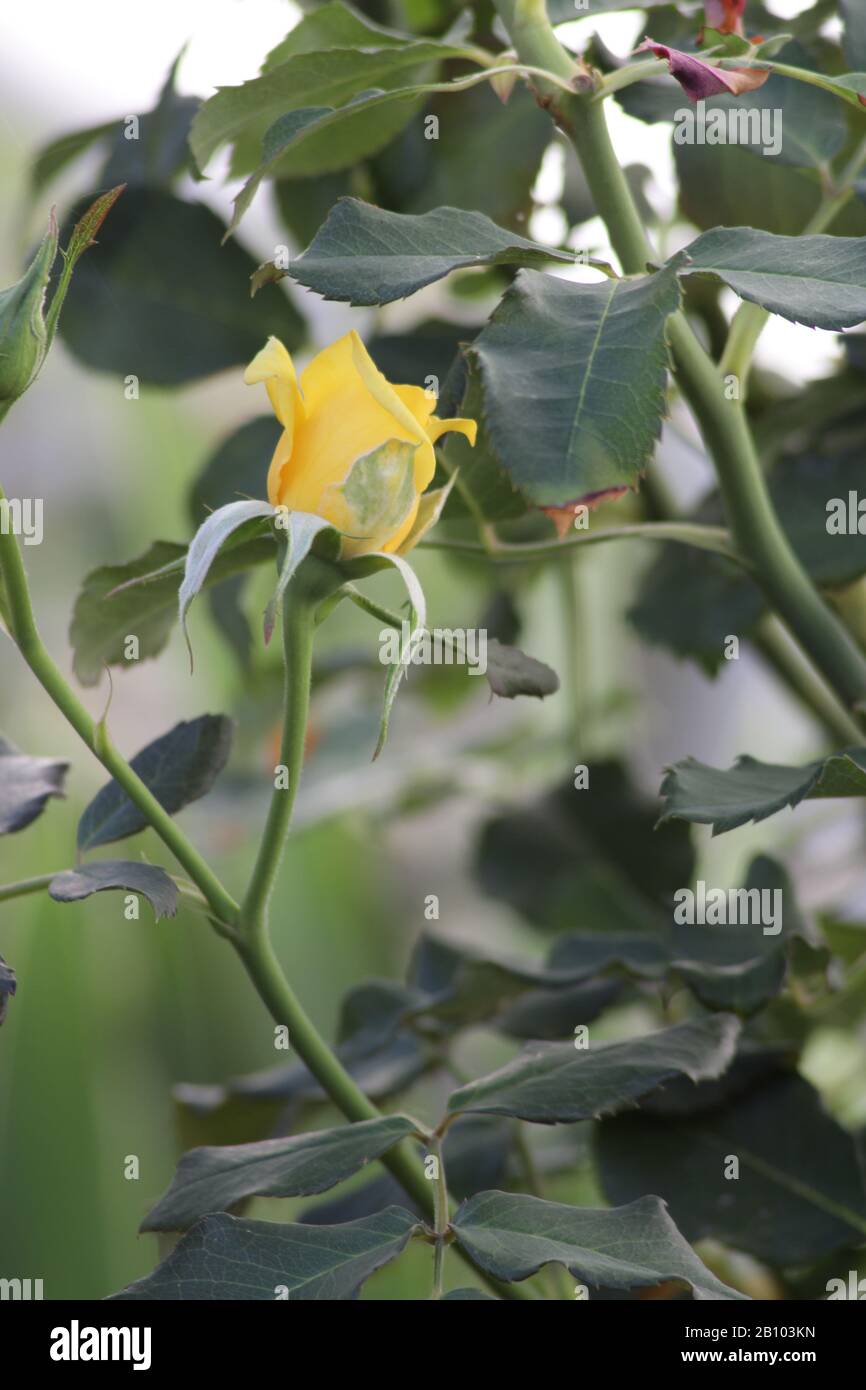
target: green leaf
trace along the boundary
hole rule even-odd
[[[399,139],[373,160],[376,202],[406,213],[422,213],[445,205],[485,214],[498,224],[513,226],[532,212],[531,190],[551,135],[549,115],[537,104],[531,92],[518,84],[504,107],[489,83],[458,93],[436,93],[424,111],[438,120],[438,139],[425,139],[423,121],[417,120],[408,125]],[[388,167],[392,155],[402,156],[396,169]],[[508,159],[501,158],[503,149],[508,151]]]
[[[844,21],[843,49],[847,60],[854,71],[863,72],[866,68],[866,13],[858,0],[840,0],[839,9]]]
[[[479,1289],[469,1287],[453,1290],[443,1295],[442,1301],[500,1301]]]
[[[485,418],[480,375],[476,364],[464,352],[456,362],[444,384],[437,410],[445,419],[453,415],[477,420],[479,428],[475,446],[471,446],[464,436],[452,431],[445,437],[444,454],[448,470],[452,476],[459,472],[462,492],[468,493],[481,515],[488,521],[501,522],[523,518],[530,511],[530,502],[510,478],[495,452]],[[452,503],[445,514],[447,519],[463,501],[459,493],[452,493]]]
[[[96,249],[81,263],[71,284],[64,309],[60,334],[74,355],[86,365],[121,376],[134,375],[144,384],[175,385],[249,362],[270,333],[279,336],[291,351],[303,342],[303,325],[297,312],[283,296],[269,295],[250,301],[248,287],[256,261],[237,244],[221,248],[226,226],[206,205],[186,203],[163,191],[134,187],[125,193],[101,231]]]
[[[87,898],[96,893],[108,890],[124,890],[144,896],[151,904],[157,921],[163,916],[174,917],[177,911],[177,889],[174,882],[165,871],[157,866],[135,861],[105,860],[84,865],[75,870],[64,871],[53,878],[49,886],[49,895],[57,902],[73,902]]]
[[[9,1000],[15,995],[17,988],[17,982],[15,972],[0,955],[0,1024],[1,1026],[6,1016]]]
[[[116,122],[116,135],[107,164],[101,172],[100,181],[110,183],[122,182],[130,186],[145,185],[153,187],[168,186],[174,178],[190,166],[188,139],[192,121],[201,103],[199,98],[179,95],[176,89],[177,72],[183,56],[183,49],[172,65],[154,108],[140,117],[137,140],[126,139],[124,118]]]
[[[778,1071],[762,1078],[726,1103],[683,1116],[636,1113],[601,1122],[595,1142],[603,1188],[610,1201],[623,1202],[651,1187],[668,1202],[673,1219],[690,1241],[711,1237],[777,1267],[811,1263],[838,1250],[862,1244],[866,1230],[866,1207],[854,1140],[823,1110],[818,1093],[802,1077]],[[732,1156],[739,1160],[739,1177],[726,1177]]]
[[[416,79],[422,82],[430,66],[446,59],[472,57],[466,47],[427,39],[394,43],[389,38],[377,46],[370,45],[361,51],[351,47],[294,53],[270,70],[238,87],[223,87],[202,105],[193,123],[190,142],[196,163],[203,171],[217,147],[268,126],[288,114],[314,107],[341,107],[359,95],[378,88],[383,95]],[[386,139],[395,133],[398,126],[389,131]],[[314,172],[328,172],[324,166]]]
[[[750,865],[743,891],[774,894],[769,900],[775,906],[781,903],[781,919],[774,924],[775,934],[766,931],[756,912],[751,923],[699,924],[674,924],[671,946],[672,966],[707,1008],[735,1010],[739,1014],[750,1014],[765,1006],[780,990],[785,980],[789,954],[794,938],[806,936],[805,924],[798,911],[794,887],[785,869],[767,856],[758,856]]]
[[[66,760],[21,754],[6,740],[0,737],[0,835],[15,832],[25,828],[41,814],[49,797],[64,797],[63,787],[69,764]]]
[[[554,931],[607,928],[606,933],[637,930],[654,947],[653,927],[669,920],[669,904],[675,889],[692,880],[695,859],[688,830],[684,825],[668,825],[656,830],[657,806],[636,788],[626,768],[615,761],[594,761],[589,769],[589,787],[577,790],[572,778],[555,786],[535,801],[506,809],[486,822],[479,841],[476,870],[483,892],[513,908],[529,921]]]
[[[725,640],[728,634],[752,635],[766,609],[764,597],[745,571],[719,556],[701,554],[679,546],[666,548],[648,568],[628,618],[645,640],[667,647],[677,655],[694,657],[712,675],[724,662]],[[862,450],[848,447],[844,453],[830,453],[829,424],[824,421],[816,447],[822,450],[779,458],[768,473],[770,495],[784,530],[804,567],[818,585],[832,589],[847,586],[866,572],[866,548],[859,533],[832,535],[827,526],[829,504],[839,498],[845,503],[862,476]],[[704,524],[718,524],[724,516],[721,500],[715,492],[703,501],[689,519]],[[802,433],[809,421],[797,425],[792,401],[784,404],[785,419],[795,432],[790,447],[802,450]],[[852,389],[851,401],[859,401],[859,389]]]
[[[539,1006],[538,1013],[556,1014],[560,998],[568,997],[569,1020],[567,1028],[558,1030],[556,1037],[573,1030],[574,1024],[588,1022],[596,1015],[599,999],[607,1001],[611,993],[607,985],[600,992],[597,983],[580,981],[575,992],[573,972],[527,958],[523,959],[424,933],[414,950],[409,976],[410,984],[424,993],[421,1001],[406,1003],[401,1021],[434,1024],[447,1031],[484,1022],[517,1036],[538,1038],[549,1034],[515,1032],[508,1009],[516,1000],[530,996]]]
[[[238,1220],[223,1214],[208,1215],[183,1237],[165,1261],[154,1272],[112,1296],[112,1301],[159,1300],[266,1300],[350,1300],[370,1275],[401,1253],[418,1225],[417,1217],[400,1207],[390,1207],[385,1212],[340,1226],[321,1226]]]
[[[519,695],[533,696],[541,699],[557,692],[560,684],[557,674],[547,665],[529,656],[518,648],[502,644],[495,639],[489,639],[487,646],[487,679],[493,693],[504,698],[512,699]]]
[[[637,281],[610,280],[598,285],[576,284],[532,271],[522,271],[470,351],[480,365],[488,435],[508,478],[538,505],[556,505],[612,489],[634,486],[648,462],[661,429],[668,358],[665,330],[667,319],[679,306],[680,292],[675,272],[669,269]]]
[[[190,721],[181,721],[171,730],[149,744],[132,759],[130,765],[167,812],[173,814],[208,792],[228,760],[233,730],[232,721],[225,716],[204,715]],[[130,836],[145,828],[148,823],[141,811],[132,803],[117,782],[113,780],[101,789],[85,810],[79,822],[77,840],[79,850],[83,851]]]
[[[291,276],[327,299],[362,305],[382,305],[405,297],[461,268],[496,265],[541,265],[552,260],[574,264],[574,256],[509,233],[482,214],[445,206],[415,217],[379,209],[352,197],[339,199],[306,252],[289,267]]]
[[[703,234],[668,262],[682,275],[709,274],[719,278],[741,297],[789,320],[824,329],[850,328],[866,319],[866,242],[862,239],[828,235],[784,237],[742,226],[716,229]]]
[[[714,768],[689,757],[669,768],[661,786],[660,794],[664,803],[660,824],[673,819],[712,825],[715,836],[754,821],[761,821],[788,807],[793,808],[805,799],[866,796],[866,748],[853,747],[800,767],[763,763],[745,754],[728,770]]]
[[[392,709],[400,684],[408,669],[426,624],[426,601],[422,587],[413,569],[400,555],[381,552],[373,552],[343,564],[343,569],[349,579],[367,577],[389,567],[396,569],[403,580],[409,599],[409,636],[402,646],[399,659],[390,666],[386,680],[383,708],[378,741],[373,756],[374,761],[379,756],[386,742]]]
[[[330,0],[303,15],[299,23],[268,54],[262,66],[262,72],[268,72],[299,53],[319,52],[333,48],[343,48],[397,45],[408,42],[409,36],[376,23],[367,15],[338,0]]]
[[[415,1130],[414,1122],[403,1115],[395,1115],[332,1129],[254,1143],[193,1149],[182,1157],[170,1187],[142,1223],[142,1231],[184,1230],[206,1214],[224,1210],[246,1198],[256,1196],[285,1197],[304,1196],[325,1191],[357,1172]]]
[[[31,169],[31,193],[35,197],[72,162],[98,142],[110,143],[110,153],[96,180],[101,185],[166,184],[182,170],[189,160],[187,140],[192,119],[200,103],[196,97],[179,96],[174,85],[182,53],[172,65],[155,107],[140,117],[136,139],[126,138],[127,117],[120,116],[108,122],[64,135],[41,149]]]
[[[685,1284],[695,1299],[736,1299],[745,1297],[718,1280],[693,1253],[658,1197],[646,1196],[626,1206],[605,1210],[572,1207],[516,1193],[486,1192],[471,1198],[460,1207],[451,1225],[458,1244],[479,1267],[500,1280],[515,1281],[527,1278],[549,1263],[559,1263],[589,1288],[627,1290],[657,1285],[672,1280]]]
[[[206,583],[209,574],[221,550],[242,527],[263,518],[274,519],[276,510],[269,501],[254,499],[229,503],[210,515],[200,526],[187,551],[183,578],[178,595],[178,612],[180,622],[186,636],[186,617],[190,604]]]
[[[672,0],[640,0],[639,6],[634,0],[591,0],[590,10],[593,17],[601,14],[612,13],[639,8],[643,10],[658,7],[669,7]],[[547,0],[547,10],[550,21],[554,25],[570,22],[587,17],[587,6],[578,4],[575,0]]]
[[[132,634],[138,639],[140,660],[157,656],[163,649],[178,616],[178,595],[187,554],[186,546],[160,541],[139,557],[124,564],[99,567],[87,576],[75,604],[69,636],[74,652],[75,675],[83,685],[97,684],[106,665],[130,666],[125,653],[126,638]],[[221,550],[207,573],[203,587],[209,588],[240,574],[276,556],[271,536],[253,537],[241,535]]]
[[[719,1014],[676,1025],[654,1034],[619,1043],[597,1044],[581,1050],[572,1042],[531,1045],[503,1068],[454,1092],[448,1102],[449,1114],[464,1111],[506,1115],[542,1124],[570,1123],[612,1113],[657,1089],[675,1077],[685,1075],[695,1081],[714,1078],[723,1072],[732,1059],[740,1025],[731,1015]]]
[[[435,1055],[427,1043],[401,1030],[400,1024],[407,1009],[417,1001],[417,992],[393,981],[373,981],[353,988],[342,1002],[338,1031],[337,1057],[371,1100],[385,1100],[403,1091],[435,1063]],[[227,1088],[219,1088],[216,1100],[221,1104],[237,1096],[263,1101],[278,1101],[285,1105],[323,1104],[328,1097],[301,1061],[234,1079]],[[207,1088],[212,1101],[212,1088]]]
[[[92,145],[117,133],[119,119],[65,134],[41,148],[33,161],[30,172],[30,192],[34,198],[56,178],[66,167],[89,149]]]

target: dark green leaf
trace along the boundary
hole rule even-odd
[[[823,1109],[817,1092],[799,1076],[779,1073],[752,1086],[728,1103],[681,1118],[639,1113],[602,1121],[597,1138],[600,1175],[606,1195],[613,1202],[627,1201],[650,1186],[668,1202],[673,1218],[689,1241],[710,1237],[778,1266],[811,1262],[842,1248],[862,1244],[866,1230],[866,1208],[854,1141]],[[739,1160],[739,1177],[725,1177],[732,1156]]]
[[[781,905],[781,915],[769,931],[760,912],[751,911],[751,923],[699,924],[674,924],[671,945],[672,965],[706,1007],[734,1010],[741,1014],[750,1014],[764,1006],[779,992],[785,979],[789,949],[794,937],[805,933],[805,925],[798,911],[793,884],[782,866],[767,856],[759,856],[750,865],[744,889],[738,891],[774,895],[767,900],[774,908]]]
[[[840,0],[839,8],[844,20],[844,33],[843,46],[846,58],[852,71],[863,72],[866,68],[866,11],[858,0]]]
[[[98,245],[77,270],[64,306],[61,331],[67,346],[86,365],[123,376],[133,375],[143,383],[174,385],[248,362],[272,333],[280,337],[290,350],[299,346],[303,338],[301,319],[286,298],[274,294],[250,300],[249,281],[256,261],[238,245],[219,246],[227,228],[204,204],[189,204],[161,191],[133,187],[121,198],[100,233]]]
[[[512,699],[520,695],[544,698],[558,691],[560,684],[557,673],[544,663],[529,656],[518,648],[502,644],[495,639],[490,639],[487,645],[487,662],[486,677],[493,693],[502,697]]]
[[[304,1196],[324,1191],[354,1174],[415,1130],[414,1122],[404,1116],[394,1115],[328,1130],[247,1144],[193,1149],[182,1157],[171,1186],[145,1218],[141,1230],[183,1230],[208,1213],[226,1210],[249,1196],[287,1197]]]
[[[131,760],[131,766],[167,812],[173,814],[206,794],[225,765],[230,751],[233,728],[232,721],[225,716],[204,715],[190,721],[181,721],[171,730],[149,744]],[[146,818],[113,779],[100,790],[85,810],[79,823],[77,841],[79,849],[83,851],[127,837],[147,827]]]
[[[200,103],[197,98],[178,95],[175,86],[179,57],[172,66],[154,109],[138,118],[137,138],[127,138],[128,117],[120,116],[109,122],[65,135],[45,146],[38,154],[31,173],[31,188],[34,196],[55,179],[64,168],[98,141],[110,142],[110,154],[99,175],[99,184],[167,184],[189,161],[187,139],[192,119]]]
[[[668,7],[672,0],[640,0],[639,6],[632,0],[591,0],[589,9],[593,17],[602,14],[634,9],[648,9],[656,7]],[[566,23],[587,16],[587,5],[575,3],[575,0],[547,0],[547,13],[552,24]]]
[[[115,140],[107,164],[101,174],[101,181],[112,184],[122,182],[130,186],[143,185],[157,187],[166,185],[190,164],[188,139],[193,118],[201,103],[198,98],[178,95],[175,85],[178,67],[182,57],[182,52],[172,65],[154,109],[140,117],[136,140],[125,139],[125,121],[118,121]]]
[[[25,755],[20,753],[8,742],[0,736],[0,835],[24,829],[40,815],[49,797],[64,797],[63,786],[69,763],[65,760]]]
[[[418,217],[390,212],[352,198],[340,198],[306,252],[290,266],[290,275],[327,299],[362,305],[380,305],[404,298],[456,270],[485,265],[539,265],[555,259],[573,265],[574,255],[556,251],[503,230],[480,213],[443,206]]]
[[[99,567],[86,577],[76,603],[70,630],[76,676],[83,685],[97,684],[106,665],[130,665],[124,649],[127,636],[137,636],[141,660],[160,654],[178,617],[178,595],[188,548],[169,542],[155,542],[146,553],[125,564]],[[271,537],[240,537],[238,544],[225,546],[211,566],[204,584],[207,589],[275,557],[276,551]]]
[[[665,804],[660,823],[677,818],[695,823],[712,825],[714,835],[734,829],[751,821],[761,821],[788,807],[796,807],[803,799],[866,796],[866,748],[850,748],[826,758],[798,767],[762,763],[748,755],[741,756],[732,768],[725,770],[714,768],[689,757],[669,769],[662,783],[660,794]]]
[[[792,321],[827,329],[850,328],[866,319],[866,248],[862,239],[828,235],[785,237],[747,227],[716,228],[703,234],[668,262],[682,274],[711,274],[718,277],[738,295]]]
[[[32,165],[30,176],[31,193],[36,196],[61,173],[63,169],[85,152],[96,142],[117,134],[119,121],[115,120],[63,135],[40,149]]]
[[[419,998],[417,992],[393,981],[372,981],[354,988],[343,1001],[339,1022],[337,1055],[349,1072],[371,1099],[383,1100],[402,1092],[435,1063],[435,1054],[426,1042],[401,1030],[402,1019]],[[322,1104],[328,1097],[301,1061],[235,1079],[218,1097],[221,1103],[231,1096],[239,1095],[263,1101],[277,1100],[290,1105]]]
[[[366,346],[373,360],[389,381],[425,387],[444,382],[455,361],[460,344],[472,336],[472,329],[437,318],[417,324],[409,332],[377,335],[367,340]]]
[[[589,767],[589,787],[577,790],[570,778],[530,804],[509,809],[489,820],[483,829],[477,857],[479,879],[484,892],[509,904],[530,921],[555,930],[578,929],[640,930],[652,942],[647,928],[660,923],[660,909],[667,911],[674,890],[692,879],[694,856],[686,827],[669,825],[656,830],[656,803],[638,792],[622,764],[600,760]]]
[[[86,864],[75,870],[64,871],[53,878],[49,887],[49,895],[58,902],[73,902],[87,898],[96,893],[108,890],[125,890],[146,897],[152,906],[157,921],[164,916],[173,917],[177,911],[177,889],[175,883],[164,870],[157,866],[135,861],[106,860]]]
[[[359,95],[378,89],[383,94],[425,78],[433,65],[449,57],[462,58],[467,53],[463,47],[426,39],[399,43],[388,42],[359,51],[350,47],[308,52],[296,52],[264,74],[237,87],[224,87],[202,105],[191,130],[190,144],[199,169],[204,169],[214,151],[221,145],[268,126],[285,115],[315,107],[341,107]],[[388,131],[378,148],[400,128],[398,124]],[[320,172],[329,172],[323,164]]]
[[[436,95],[427,109],[438,121],[438,139],[425,140],[422,120],[413,121],[404,131],[407,147],[397,171],[383,187],[383,167],[395,145],[390,146],[373,161],[378,203],[406,212],[422,213],[441,206],[464,208],[483,213],[501,225],[512,225],[531,210],[531,192],[543,154],[551,139],[550,117],[538,106],[531,93],[518,84],[504,107],[488,83],[459,93]],[[501,158],[503,149],[508,151],[508,159]]]
[[[672,1280],[685,1283],[695,1299],[735,1299],[744,1297],[718,1280],[692,1252],[658,1197],[646,1196],[626,1206],[605,1210],[573,1207],[520,1194],[487,1191],[469,1199],[459,1209],[452,1224],[458,1244],[479,1267],[500,1280],[522,1281],[549,1263],[560,1263],[589,1288],[632,1289],[656,1285]]]
[[[500,522],[525,517],[530,507],[529,499],[519,490],[504,468],[493,447],[490,432],[485,421],[480,377],[477,367],[462,354],[445,381],[437,410],[444,419],[453,414],[476,420],[479,426],[478,435],[474,448],[462,435],[453,432],[446,436],[444,451],[449,473],[459,472],[461,488],[470,494],[478,511],[490,522]],[[457,509],[461,496],[453,489],[446,516]],[[472,333],[466,333],[463,338],[472,338]]]
[[[725,638],[730,634],[751,635],[766,609],[763,596],[745,572],[719,556],[693,552],[686,547],[668,547],[651,564],[641,586],[640,596],[629,612],[629,619],[645,640],[665,646],[680,656],[692,656],[711,674],[724,662]],[[828,455],[828,425],[823,426],[815,448],[824,451],[779,458],[769,473],[769,489],[776,511],[796,553],[815,582],[827,588],[846,586],[866,572],[866,547],[857,531],[838,535],[827,532],[828,505],[839,498],[846,504],[862,475],[862,447]],[[705,524],[719,524],[723,518],[721,500],[712,493],[689,518]],[[795,427],[792,402],[785,405],[790,427]],[[791,447],[801,447],[799,439],[793,438]]]
[[[380,1214],[340,1226],[285,1224],[240,1220],[221,1214],[208,1215],[189,1232],[155,1271],[112,1297],[114,1301],[155,1300],[309,1300],[335,1301],[353,1298],[367,1277],[402,1252],[418,1223],[416,1217],[404,1209],[393,1206]]]
[[[449,1113],[467,1111],[514,1116],[539,1124],[570,1123],[612,1113],[659,1088],[682,1074],[695,1081],[719,1076],[731,1062],[740,1025],[731,1015],[719,1014],[676,1025],[654,1034],[619,1043],[599,1044],[581,1050],[574,1042],[531,1045],[503,1068],[452,1093],[448,1103]]]
[[[557,1002],[563,994],[568,997],[570,1011],[568,1024],[556,1034],[571,1033],[576,1023],[588,1022],[596,1001],[597,984],[589,987],[581,980],[577,998],[573,996],[574,976],[566,969],[552,968],[542,962],[501,955],[486,948],[481,950],[459,941],[423,934],[415,948],[409,973],[410,984],[425,996],[413,1005],[407,1001],[403,1008],[403,1019],[429,1025],[433,1023],[447,1031],[489,1020],[494,1027],[501,1027],[512,1002],[524,996],[540,998],[539,1011],[557,1011]],[[538,1037],[543,1034],[517,1032],[512,1035]]]
[[[15,995],[17,988],[17,982],[15,972],[6,962],[3,957],[0,957],[0,1025],[5,1019],[9,1001]]]
[[[661,428],[668,357],[665,329],[668,316],[678,308],[680,292],[675,273],[669,269],[637,281],[608,280],[599,285],[577,284],[532,271],[522,271],[470,351],[480,365],[487,427],[493,447],[510,480],[539,505],[555,505],[614,489],[634,486],[650,458]]]
[[[442,1301],[499,1301],[491,1295],[485,1293],[479,1289],[473,1288],[462,1288],[451,1291],[443,1296]]]

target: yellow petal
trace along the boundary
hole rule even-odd
[[[280,340],[272,336],[248,366],[244,374],[244,382],[249,385],[264,383],[274,412],[284,431],[275,450],[269,470],[267,483],[269,500],[276,506],[280,499],[282,471],[291,456],[295,431],[299,421],[304,415],[304,407],[297,381],[295,369],[290,355]]]
[[[291,432],[299,404],[298,399],[299,392],[296,373],[290,354],[280,340],[272,336],[247,367],[244,374],[245,384],[251,385],[264,382],[275,414],[285,429]]]
[[[402,524],[387,541],[380,548],[387,553],[396,553],[414,527],[421,502],[420,496]]]
[[[440,419],[435,416],[431,416],[427,427],[430,440],[435,443],[444,433],[451,431],[458,432],[466,437],[471,446],[475,445],[477,434],[477,421],[465,418],[454,418]]]
[[[286,505],[324,515],[320,502],[326,489],[345,481],[354,462],[392,438],[416,444],[416,485],[421,491],[435,466],[426,433],[409,408],[373,365],[357,334],[352,331],[318,354],[301,376],[305,419],[296,432],[291,461],[282,474],[282,502]],[[425,457],[417,464],[419,454]]]

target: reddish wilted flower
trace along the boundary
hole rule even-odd
[[[724,34],[729,34],[743,35],[743,17],[746,5],[746,0],[705,0],[705,22],[706,26]]]
[[[636,51],[650,50],[659,58],[667,61],[671,72],[683,88],[689,98],[694,102],[717,95],[737,95],[762,86],[769,78],[769,71],[749,68],[722,69],[692,55],[653,41],[648,37]]]

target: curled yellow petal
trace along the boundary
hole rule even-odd
[[[274,412],[284,430],[273,456],[269,470],[267,483],[269,500],[276,506],[280,500],[282,470],[291,458],[295,432],[299,419],[303,419],[304,407],[292,358],[281,341],[272,335],[245,370],[244,381],[249,385],[264,383]]]
[[[440,419],[435,416],[431,416],[427,425],[427,429],[430,440],[434,443],[445,433],[451,431],[459,433],[466,437],[471,446],[475,446],[477,435],[477,422],[467,418],[452,418]]]

